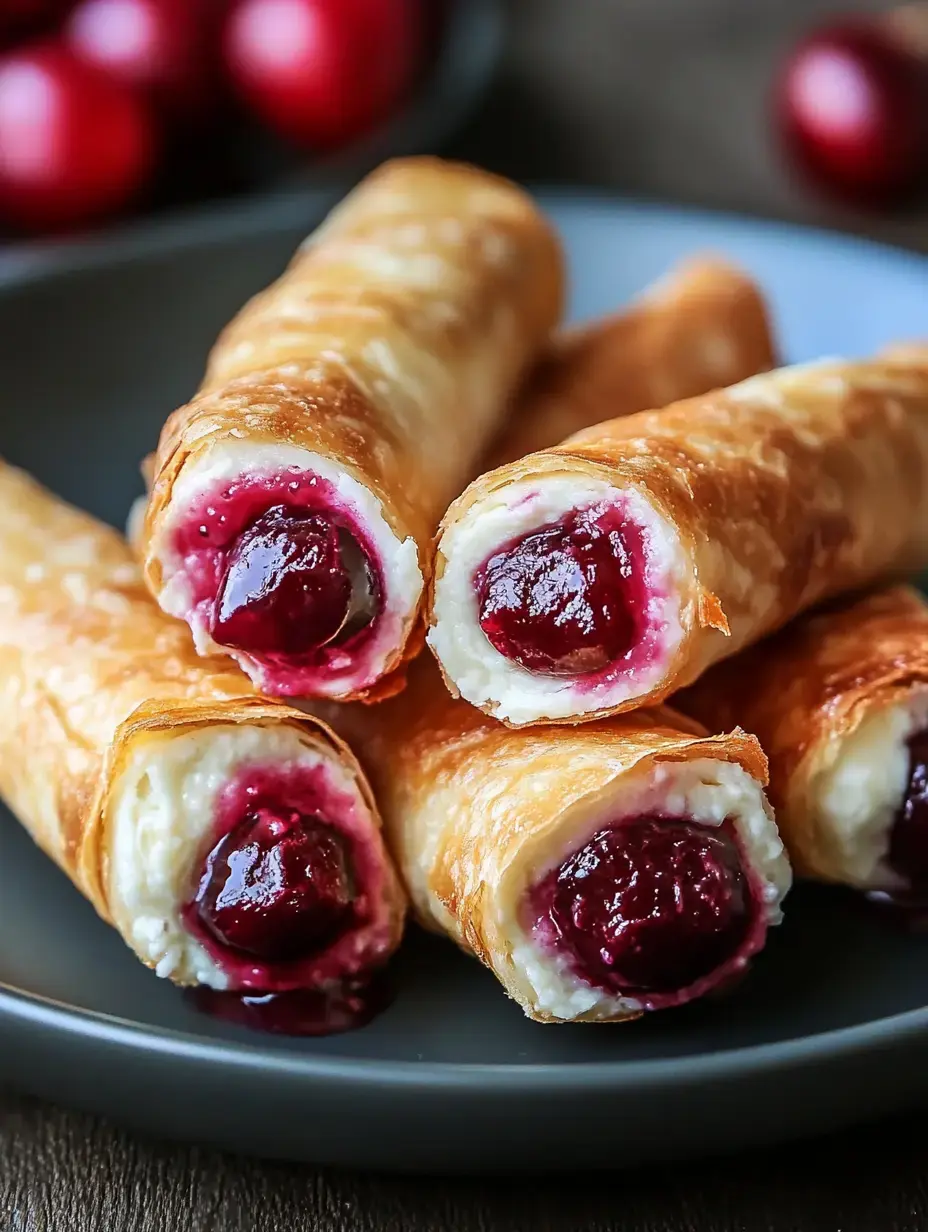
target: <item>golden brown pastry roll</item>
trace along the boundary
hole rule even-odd
[[[263,690],[279,695],[370,698],[400,686],[387,678],[420,648],[423,589],[430,571],[433,532],[449,500],[460,491],[500,422],[509,398],[562,314],[563,274],[559,241],[528,197],[511,183],[470,167],[422,157],[390,163],[363,182],[301,247],[283,276],[244,308],[215,343],[198,396],[168,418],[153,462],[150,501],[139,532],[148,586],[164,610],[189,622],[200,653],[227,652]]]
[[[702,394],[713,388],[730,385],[775,366],[776,356],[766,305],[758,286],[743,271],[718,257],[708,256],[691,258],[647,288],[630,306],[618,313],[560,331],[535,369],[515,405],[508,425],[484,459],[484,471],[561,442],[569,435],[603,421]]]
[[[730,980],[763,945],[768,927],[780,919],[780,903],[790,884],[789,868],[763,788],[767,765],[757,740],[740,732],[710,738],[700,726],[664,707],[575,726],[510,729],[446,694],[434,663],[424,657],[413,666],[407,691],[376,708],[343,707],[335,717],[360,750],[383,812],[386,833],[418,918],[428,928],[445,933],[487,965],[530,1017],[540,1021],[613,1021],[691,1000]]]
[[[890,894],[899,899],[928,900],[928,606],[922,596],[907,586],[896,586],[829,606],[793,622],[775,636],[713,669],[674,701],[716,730],[737,722],[758,736],[770,760],[770,798],[797,874]]]
[[[911,571],[928,563],[928,362],[828,362],[777,370],[696,399],[600,425],[480,477],[451,505],[441,527],[428,640],[452,689],[511,725],[609,714],[659,700],[696,679],[709,665],[739,651],[817,602],[895,571]]]
[[[227,659],[197,657],[185,626],[163,615],[150,598],[127,546],[115,532],[53,497],[23,473],[0,462],[0,794],[37,843],[49,854],[144,963],[177,983],[266,992],[327,987],[334,981],[358,976],[384,962],[400,940],[405,900],[382,841],[379,817],[362,771],[341,741],[321,721],[255,694],[247,678]]]

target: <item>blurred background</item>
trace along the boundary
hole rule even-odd
[[[0,0],[0,239],[5,247],[44,238],[78,236],[185,209],[290,190],[296,185],[345,186],[390,153],[436,151],[469,158],[523,180],[598,186],[631,195],[694,203],[842,227],[928,250],[928,2],[901,6],[865,0]]]

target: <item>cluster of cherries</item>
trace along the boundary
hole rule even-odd
[[[332,149],[355,138],[391,112],[409,90],[421,56],[426,7],[421,0],[2,0],[0,7],[0,225],[32,232],[76,228],[117,213],[145,192],[172,149],[182,142],[204,157],[219,124],[228,125],[236,111],[251,114],[273,132],[305,149]]]

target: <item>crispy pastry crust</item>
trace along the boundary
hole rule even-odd
[[[867,717],[928,689],[928,603],[909,586],[897,586],[825,608],[793,623],[775,636],[718,666],[676,697],[674,702],[715,730],[737,723],[758,736],[770,762],[770,796],[785,845],[798,875],[828,880],[837,880],[835,840],[813,804],[815,779],[834,764],[843,742],[852,736]]]
[[[656,763],[712,758],[738,764],[763,785],[766,781],[766,760],[756,739],[740,731],[709,737],[698,723],[664,707],[570,727],[508,728],[445,692],[433,661],[425,657],[414,664],[406,691],[375,709],[328,707],[334,721],[358,751],[370,776],[383,813],[386,834],[418,919],[426,928],[445,933],[488,966],[528,1015],[538,1021],[555,1020],[533,1006],[532,992],[511,959],[513,939],[501,927],[500,885],[514,867],[526,867],[535,851],[569,810],[605,791],[621,777]]]
[[[447,511],[442,531],[511,483],[554,476],[587,477],[639,492],[677,532],[687,561],[686,575],[679,580],[683,635],[660,683],[646,693],[591,713],[592,717],[659,701],[698,678],[707,667],[747,646],[821,600],[867,584],[881,575],[911,573],[928,562],[928,357],[922,352],[867,362],[831,362],[781,369],[662,410],[614,420],[576,434],[563,444],[498,468],[475,481]],[[434,580],[440,579],[445,563],[439,547]]]
[[[349,749],[324,723],[296,709],[256,696],[248,679],[225,658],[198,658],[184,625],[163,615],[148,595],[128,547],[114,531],[52,496],[24,473],[0,462],[0,751],[0,794],[41,848],[55,860],[106,921],[113,923],[107,891],[110,838],[103,823],[111,790],[131,751],[151,733],[188,731],[215,724],[285,725],[298,729],[303,739],[338,760],[354,779],[374,817],[378,816],[367,782]],[[395,930],[398,943],[403,913],[402,894],[395,886]]]
[[[429,576],[434,529],[449,500],[456,495],[494,430],[505,403],[562,314],[564,278],[559,240],[529,198],[509,182],[465,165],[418,157],[389,163],[364,181],[299,249],[283,277],[245,306],[216,341],[199,394],[167,419],[152,467],[153,482],[141,537],[147,583],[157,598],[162,586],[162,566],[155,548],[180,472],[212,446],[230,438],[295,445],[331,458],[375,495],[398,540],[415,539],[423,577]],[[422,647],[414,615],[383,674],[393,671]],[[393,691],[389,683],[374,687],[374,695]]]
[[[509,424],[484,460],[484,471],[559,443],[572,434],[600,422],[702,394],[711,389],[729,385],[774,367],[776,356],[767,309],[759,288],[743,271],[714,255],[689,259],[653,285],[622,312],[561,331],[533,373],[515,405]]]

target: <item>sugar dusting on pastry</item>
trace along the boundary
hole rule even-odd
[[[661,680],[683,634],[678,580],[687,566],[675,528],[633,489],[619,490],[602,481],[578,477],[546,476],[508,485],[476,503],[445,529],[439,544],[444,566],[435,587],[433,621],[427,640],[460,695],[513,725],[583,715],[620,704],[630,697],[647,693]],[[490,556],[515,538],[554,523],[573,512],[598,505],[621,504],[622,512],[640,528],[646,554],[646,583],[649,595],[641,649],[634,647],[626,659],[591,677],[555,677],[530,671],[495,650],[480,628],[475,576]]]

